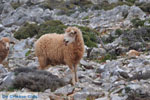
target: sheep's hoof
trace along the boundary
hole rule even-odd
[[[71,86],[72,84],[74,86],[76,83],[74,79],[74,82],[71,78],[70,84],[71,82]]]
[[[44,68],[39,66],[38,69],[40,70],[44,70]]]

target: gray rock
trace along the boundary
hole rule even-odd
[[[45,1],[46,0],[31,0],[32,3],[35,4],[41,3]]]
[[[14,51],[20,51],[24,50],[26,46],[27,40],[22,40],[20,41],[14,45]]]
[[[86,93],[82,92],[78,92],[74,94],[74,100],[86,100],[87,96],[88,98],[89,93],[88,92]]]
[[[129,13],[126,19],[132,20],[133,19],[136,17],[140,18],[141,19],[145,19],[145,15],[146,15],[140,8],[136,6],[132,6],[129,11]]]
[[[105,64],[104,68],[106,72],[109,71],[115,74],[118,74],[116,73],[120,74],[118,73],[119,71],[123,71],[123,70],[119,68],[122,66],[122,62],[120,61],[114,61],[116,60],[109,62]]]
[[[128,47],[132,49],[140,50],[144,50],[145,48],[150,49],[146,47],[145,43],[150,40],[149,39],[148,37],[150,36],[149,34],[150,28],[144,27],[146,28],[142,27],[144,28],[135,29],[127,32],[125,32],[119,37],[122,38],[122,45]]]
[[[120,0],[108,0],[109,4],[114,3],[116,3]]]
[[[61,79],[57,77],[59,76],[54,75],[47,71],[43,71],[30,68],[26,67],[22,67],[24,68],[18,68],[14,70],[15,74],[16,72],[17,74],[14,80],[13,86],[16,88],[27,88],[33,91],[43,91],[47,89],[51,89],[53,91],[57,90],[56,89],[65,85],[65,82]]]
[[[0,66],[0,74],[3,73],[7,73],[8,72],[1,63]]]
[[[127,96],[122,97],[116,94],[112,94],[114,95],[111,95],[111,100],[126,100],[127,98]]]
[[[21,50],[23,51],[18,51],[14,52],[13,56],[11,57],[14,58],[25,58],[26,57],[26,53],[31,49],[26,48],[28,49]]]
[[[5,87],[5,89],[10,87],[14,84],[13,83],[15,77],[13,72],[8,72],[6,76],[4,77],[1,85],[0,84],[0,89],[4,89]]]
[[[129,48],[129,49],[140,50],[138,49],[143,48],[143,43],[141,42],[136,42],[132,44],[131,45]]]
[[[124,19],[124,16],[127,12],[128,14],[129,6],[123,5],[124,6],[119,6],[114,8],[114,9],[106,11],[102,11],[98,13],[100,13],[100,16],[97,16],[90,19],[90,23],[89,26],[93,28],[100,27],[114,27],[119,21]]]
[[[127,86],[131,89],[136,90],[141,88],[142,86],[138,84],[130,84]]]
[[[28,38],[26,42],[26,45],[29,47],[34,47],[34,44],[36,40],[34,39],[36,38]]]
[[[1,23],[0,26],[0,32],[4,30],[4,27]]]
[[[31,20],[39,23],[42,23],[43,21],[40,17],[42,16],[44,11],[43,10],[42,8],[37,7],[32,9],[31,8],[31,12],[30,10],[28,14],[27,12],[28,16],[30,16]]]
[[[78,18],[81,19],[89,15],[87,14],[89,13],[83,12],[79,14]]]
[[[77,18],[79,16],[80,12],[78,11],[77,11],[70,16],[70,17]]]
[[[98,88],[97,86],[92,85],[87,82],[87,84],[82,83],[84,84],[80,84],[80,86],[78,87],[83,88],[81,91],[75,93],[73,98],[75,99],[73,100],[86,100],[88,98],[96,98],[100,97],[104,95],[104,92],[100,89],[102,88]]]
[[[12,11],[13,13],[13,9],[14,10],[9,2],[4,3],[1,7],[3,7],[2,10],[1,14],[0,19],[2,19],[8,16],[8,13],[9,15]],[[3,24],[3,23],[2,22],[2,24]]]
[[[63,87],[56,90],[55,89],[55,94],[59,95],[63,95],[67,96],[69,94],[73,93],[74,87],[69,84],[70,85],[67,85]]]
[[[46,9],[41,17],[43,20],[51,20],[52,19],[53,11],[51,11],[48,9]]]
[[[28,9],[21,7],[20,8],[16,10],[11,13],[9,13],[9,14],[6,18],[2,19],[2,24],[5,26],[17,25],[21,25],[27,21],[32,21],[40,23],[44,22],[43,18],[42,20],[41,17],[42,16],[44,11],[42,10],[44,9],[34,6],[36,7],[32,7]]]
[[[136,0],[136,3],[150,3],[150,0]]]
[[[82,59],[80,60],[80,64],[84,66],[85,68],[89,69],[93,69],[93,68],[92,64],[91,64],[86,61]]]
[[[33,61],[27,65],[27,67],[34,68],[38,68],[39,66],[39,62],[37,61],[33,62]]]
[[[26,9],[22,8],[21,8],[17,10],[16,10],[11,13],[9,13],[9,14],[6,18],[2,19],[2,24],[5,26],[11,26],[15,24],[19,24],[19,25],[23,24],[26,20],[22,20],[25,19],[26,18],[26,14],[25,13]],[[23,18],[24,19],[22,19],[22,18]]]
[[[90,56],[88,57],[93,58],[98,58],[106,54],[106,50],[102,48],[93,48],[91,52],[90,51]]]
[[[113,84],[111,83],[102,83],[101,87],[102,86],[106,91],[109,91],[113,86]]]
[[[89,0],[94,4],[100,4],[106,0]]]
[[[103,98],[98,98],[94,100],[109,100],[109,97],[101,97]]]

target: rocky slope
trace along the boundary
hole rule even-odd
[[[150,63],[150,52],[149,54],[150,46],[150,13],[149,0],[78,0],[0,0],[0,37],[10,37],[15,44],[11,44],[9,56],[0,68],[0,90],[4,92],[9,91],[20,91],[22,92],[39,91],[39,100],[104,100],[150,100]],[[34,43],[40,36],[49,32],[56,32],[61,34],[65,28],[70,25],[74,25],[78,27],[82,30],[84,38],[86,51],[82,60],[78,68],[78,76],[80,81],[74,86],[70,85],[71,76],[68,66],[58,66],[50,67],[44,71],[40,71],[36,69],[39,65],[34,53]]]

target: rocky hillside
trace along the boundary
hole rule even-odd
[[[150,29],[150,0],[0,0],[0,37],[9,37],[14,44],[10,44],[10,52],[6,60],[0,66],[0,91],[4,92],[9,91],[30,92],[32,91],[39,92],[39,96],[38,100],[150,100]],[[37,58],[34,53],[34,44],[37,39],[44,34],[51,33],[56,33],[60,34],[64,33],[64,29],[69,26],[76,26],[82,31],[85,44],[85,54],[78,67],[78,76],[80,81],[74,86],[70,85],[71,77],[70,68],[64,65],[50,67],[44,71],[36,69],[39,65]]]

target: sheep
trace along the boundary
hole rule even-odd
[[[9,38],[5,37],[3,37],[0,41],[0,64],[2,64],[2,63],[5,59],[7,56],[9,52],[9,45],[10,41]]]
[[[39,69],[43,69],[47,67],[49,65],[58,65],[62,64],[64,65],[68,65],[71,71],[72,77],[72,83],[74,86],[77,81],[78,83],[77,70],[77,66],[83,56],[84,52],[84,43],[82,35],[82,32],[76,27],[69,27],[65,30],[65,34],[58,34],[56,33],[46,34],[42,36],[36,41],[35,46],[35,54],[38,58],[39,64],[40,64]]]

